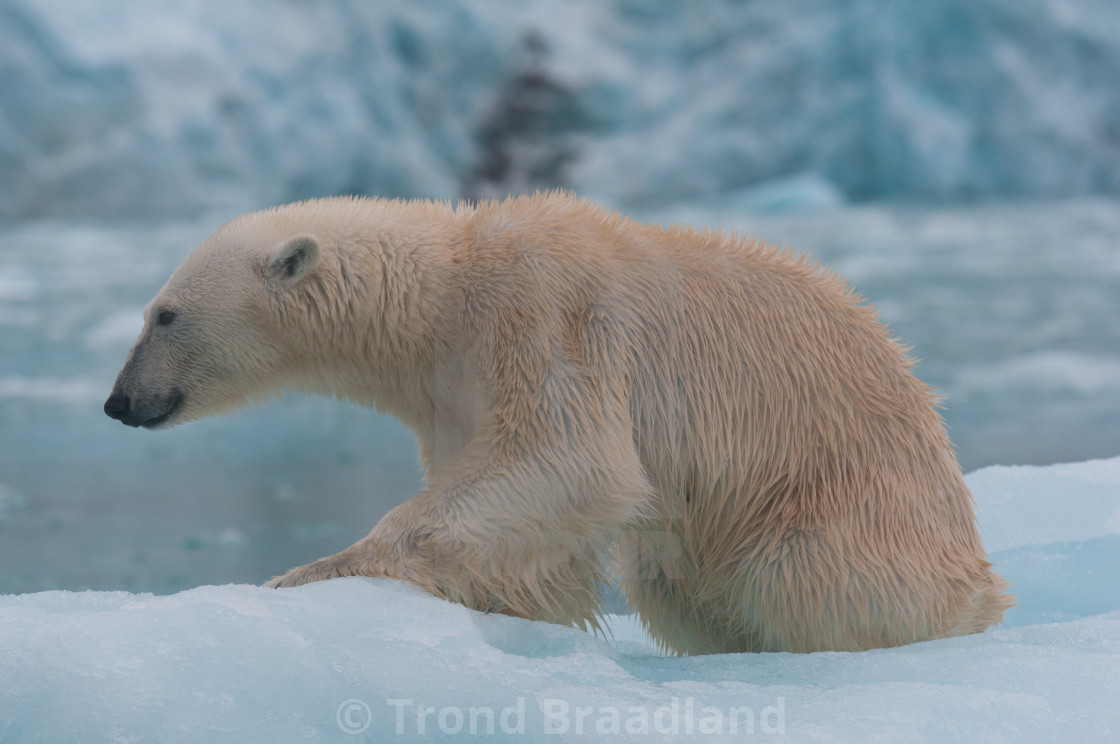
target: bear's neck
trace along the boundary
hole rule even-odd
[[[393,414],[417,433],[430,427],[435,404],[435,381],[440,333],[438,327],[448,293],[450,259],[463,233],[452,210],[428,203],[397,203],[391,209],[363,214],[358,225],[337,225],[341,237],[338,242],[339,279],[349,296],[345,318],[323,356],[328,361],[318,373],[317,391]]]

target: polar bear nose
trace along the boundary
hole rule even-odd
[[[107,415],[113,419],[123,421],[130,411],[131,406],[131,402],[128,396],[118,394],[114,392],[107,400],[104,406],[104,410]]]

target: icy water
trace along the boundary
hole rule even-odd
[[[336,551],[366,533],[385,511],[417,491],[420,480],[412,437],[396,421],[335,401],[293,397],[226,417],[159,432],[130,430],[105,418],[100,407],[141,324],[140,311],[186,254],[231,214],[169,225],[16,224],[0,227],[0,592],[93,588],[168,593],[204,583],[259,582],[287,568]],[[810,254],[848,277],[920,360],[918,374],[946,397],[944,414],[966,472],[988,464],[1044,464],[1120,454],[1120,203],[1096,200],[953,209],[849,208],[811,214],[747,216],[732,207],[684,207],[641,216],[661,222],[686,221],[744,231]]]

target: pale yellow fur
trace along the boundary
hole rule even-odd
[[[841,279],[794,254],[724,233],[638,224],[585,200],[557,193],[476,205],[327,198],[238,217],[198,250],[223,255],[242,251],[251,263],[298,234],[312,237],[319,245],[319,259],[294,289],[261,291],[274,327],[267,380],[259,370],[237,383],[243,396],[297,388],[343,397],[399,416],[417,435],[428,487],[390,512],[366,538],[340,553],[285,573],[272,586],[290,586],[343,575],[392,576],[473,608],[586,627],[599,617],[599,591],[612,571],[654,638],[673,653],[857,650],[976,632],[998,622],[1011,603],[1004,581],[992,572],[974,524],[973,504],[928,387],[914,377],[904,350]],[[193,398],[184,419],[213,412]]]

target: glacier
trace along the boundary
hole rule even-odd
[[[1113,741],[1120,728],[1115,702],[1120,684],[1120,458],[1046,467],[990,467],[967,477],[978,504],[978,518],[996,568],[1010,579],[1019,601],[1002,626],[974,635],[857,653],[761,654],[666,657],[653,648],[633,616],[611,615],[607,635],[598,637],[570,628],[471,611],[400,582],[350,577],[282,591],[244,585],[203,586],[168,596],[114,592],[51,592],[0,596],[0,735],[3,741],[333,741],[456,740],[477,737],[532,741],[582,741],[628,736],[641,741],[954,742]]]
[[[353,193],[452,199],[477,193],[470,180],[505,156],[533,161],[498,183],[495,191],[561,184],[623,208],[691,201],[807,175],[848,200],[968,201],[1119,193],[1120,182],[1120,58],[1120,6],[1110,0],[937,0],[920,4],[797,0],[776,5],[716,0],[700,11],[682,0],[585,0],[280,3],[250,0],[233,5],[216,0],[7,0],[0,10],[0,218],[36,215],[153,218],[233,205],[242,210],[306,197]],[[521,128],[493,129],[501,113],[519,112]]]

